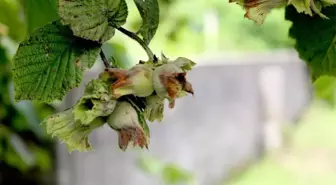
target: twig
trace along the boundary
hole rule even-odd
[[[105,66],[105,68],[111,68],[112,67],[108,60],[107,59],[103,51],[101,49],[100,56]]]
[[[151,50],[143,40],[136,35],[136,34],[121,27],[117,28],[117,30],[118,30],[129,37],[138,42],[146,52],[148,56],[149,60],[149,61],[156,62],[157,59]]]

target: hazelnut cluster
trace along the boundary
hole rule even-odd
[[[84,94],[72,108],[45,118],[41,124],[46,128],[47,133],[54,137],[58,137],[63,142],[67,145],[70,152],[74,150],[83,151],[88,151],[92,150],[88,137],[93,130],[106,124],[118,133],[118,140],[119,148],[125,151],[130,143],[141,148],[148,148],[149,140],[149,130],[147,122],[162,121],[164,109],[164,101],[168,99],[170,108],[174,108],[175,100],[184,96],[194,93],[192,86],[186,79],[187,72],[191,70],[195,63],[185,57],[180,57],[172,61],[164,56],[156,62],[140,63],[129,69],[106,68],[98,77],[87,84]]]

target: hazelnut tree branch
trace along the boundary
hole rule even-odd
[[[118,27],[120,28],[116,28],[117,30],[126,35],[140,44],[143,49],[144,49],[147,54],[148,58],[148,61],[156,62],[157,59],[151,50],[146,44],[143,40],[134,33],[122,27]]]
[[[110,63],[107,59],[102,49],[100,52],[100,56],[105,66],[105,68],[111,68],[112,67]]]

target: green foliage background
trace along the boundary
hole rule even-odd
[[[17,45],[25,36],[32,24],[22,18],[22,7],[19,1],[4,0],[0,0],[0,34],[0,124],[0,162],[1,184],[54,184],[53,173],[54,161],[52,160],[54,148],[52,142],[42,129],[39,125],[40,121],[47,115],[54,112],[54,108],[48,105],[25,101],[18,103],[14,103],[13,94],[12,72],[11,58],[16,49]],[[45,179],[41,177],[50,177]]]
[[[240,7],[222,0],[210,0],[206,1],[202,0],[185,1],[173,0],[170,4],[165,1],[160,1],[161,13],[161,21],[156,35],[150,46],[156,54],[164,50],[167,55],[182,56],[192,56],[201,53],[205,55],[224,52],[237,52],[266,51],[272,49],[290,48],[294,46],[294,40],[288,37],[288,31],[291,25],[290,21],[284,20],[284,9],[277,9],[271,12],[264,25],[257,25],[251,21],[243,18],[244,10]],[[212,14],[217,15],[217,20],[213,19],[218,23],[218,36],[212,40],[207,40],[209,36],[206,32],[206,27],[214,23],[206,23],[205,18],[208,14]],[[125,26],[133,30],[137,28],[141,22],[140,21],[134,6],[130,3],[129,8],[129,14],[128,21]],[[125,44],[129,50],[131,55],[136,57],[143,56],[143,52],[140,47],[134,46],[133,41],[125,39]],[[124,38],[124,36],[116,35],[115,40]],[[210,49],[208,42],[213,42]],[[194,11],[186,11],[191,9]]]

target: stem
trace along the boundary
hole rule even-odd
[[[117,30],[118,30],[129,37],[138,42],[146,52],[149,59],[149,61],[156,62],[156,58],[151,50],[142,39],[137,36],[136,34],[121,27],[117,28]]]
[[[105,68],[111,68],[112,67],[110,63],[108,61],[103,51],[101,49],[100,56],[105,66]]]

